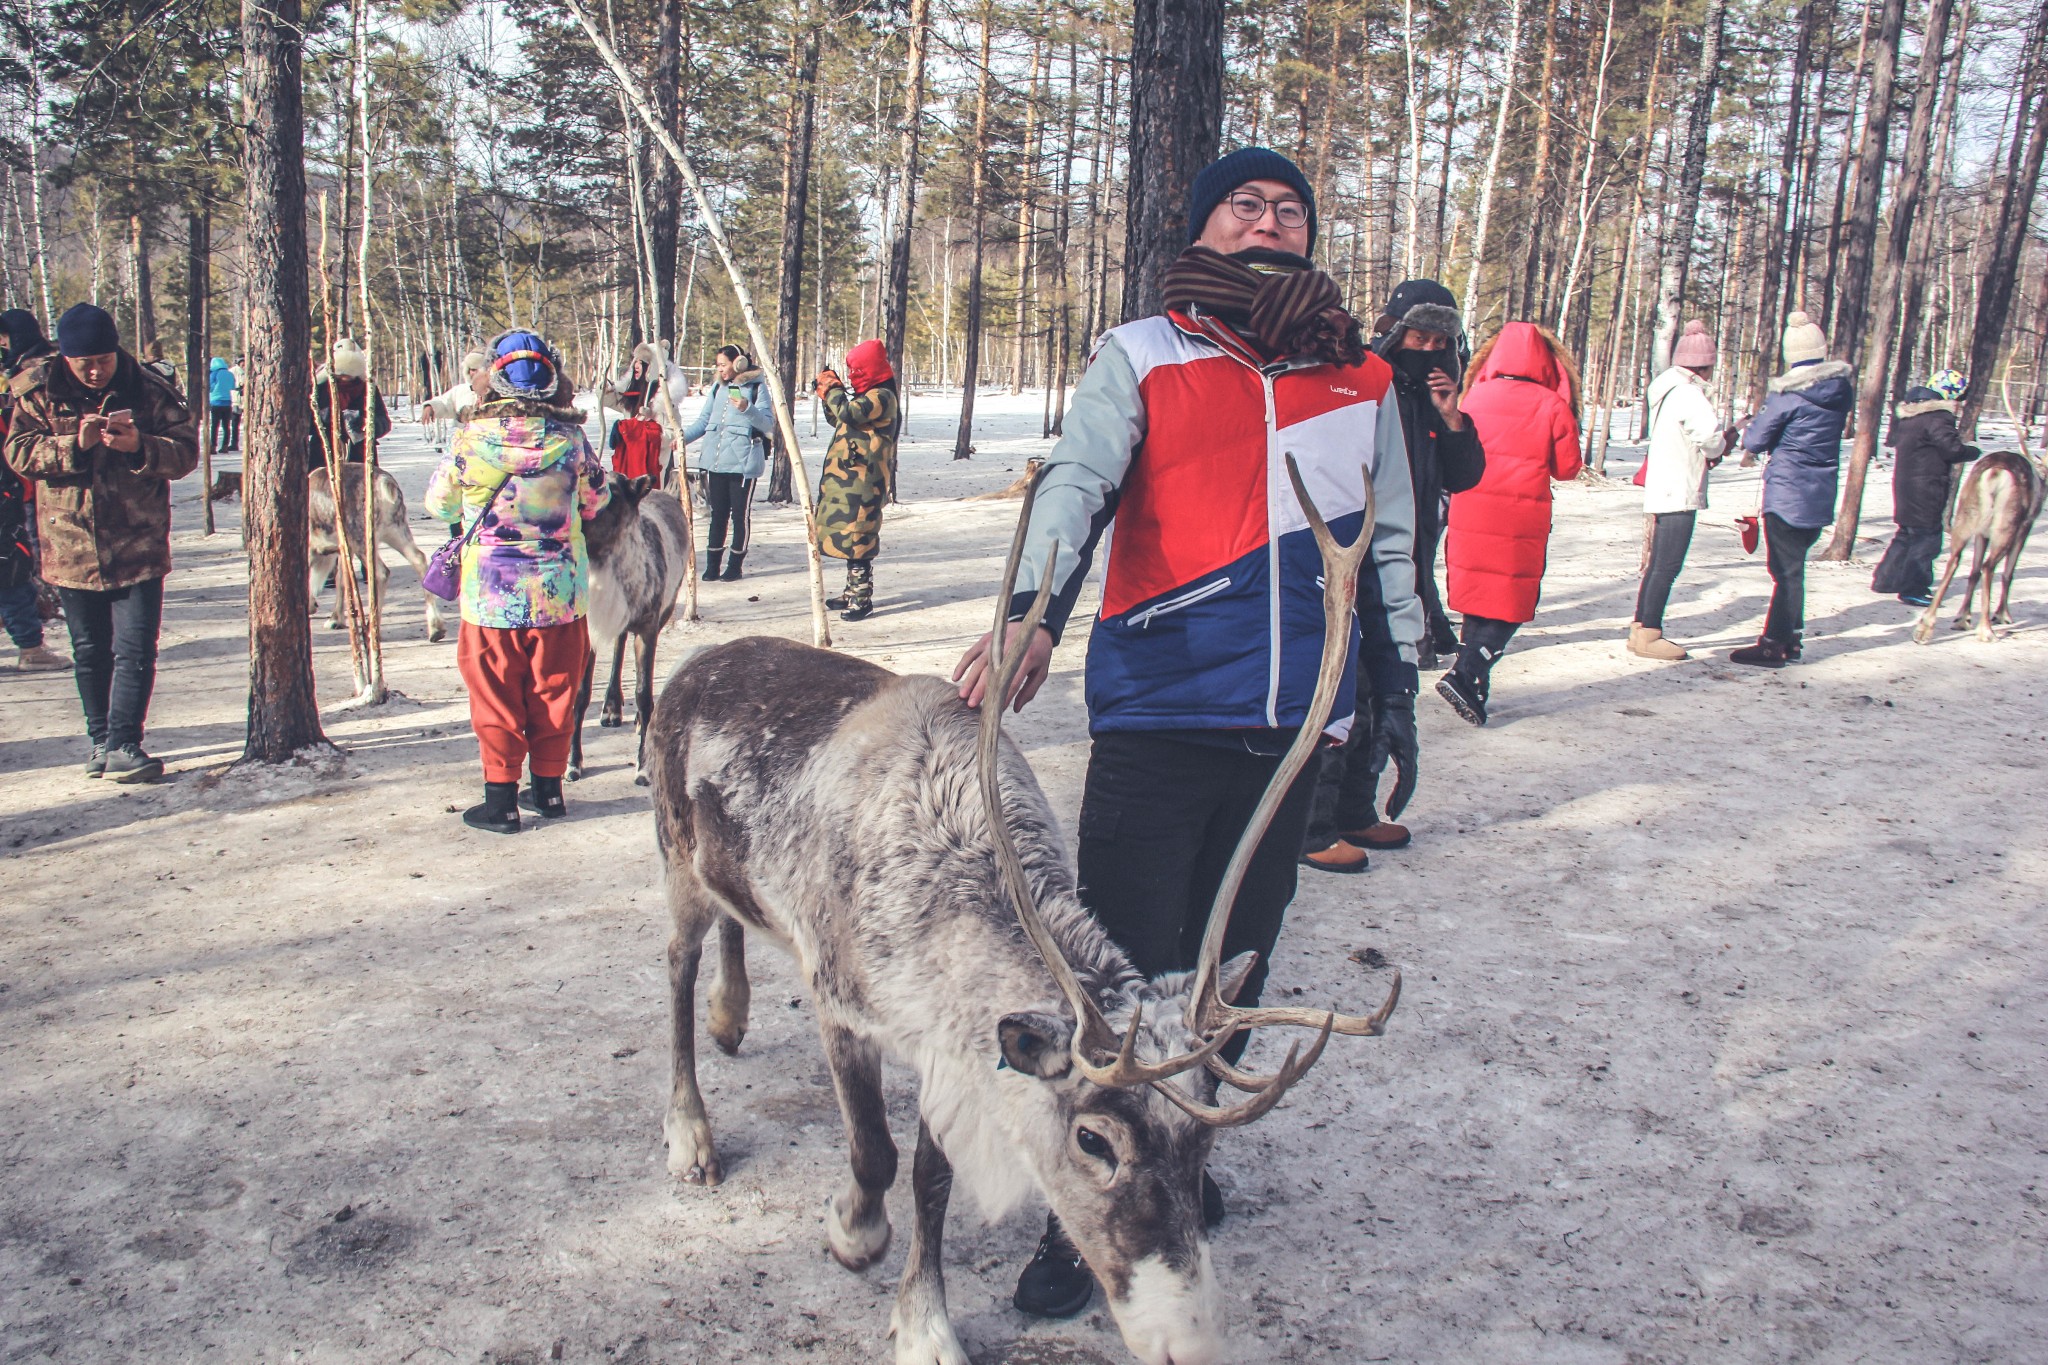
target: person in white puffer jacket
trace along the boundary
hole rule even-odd
[[[1645,515],[1654,519],[1649,556],[1643,572],[1628,642],[1628,652],[1649,659],[1675,661],[1689,657],[1684,649],[1663,638],[1664,613],[1673,585],[1686,559],[1698,512],[1707,506],[1708,471],[1723,457],[1730,441],[1720,424],[1709,383],[1715,360],[1714,343],[1704,321],[1689,321],[1674,348],[1673,364],[1652,381],[1645,396],[1649,411],[1649,438],[1643,478]]]

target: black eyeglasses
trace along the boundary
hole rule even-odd
[[[1238,190],[1229,197],[1229,205],[1234,216],[1243,221],[1256,222],[1263,218],[1269,205],[1277,222],[1283,228],[1296,229],[1304,227],[1308,219],[1308,209],[1304,203],[1295,199],[1268,200],[1254,191]]]

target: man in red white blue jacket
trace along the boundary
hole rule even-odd
[[[1414,589],[1412,481],[1389,366],[1368,350],[1334,283],[1308,261],[1316,226],[1313,190],[1291,160],[1263,148],[1242,148],[1204,169],[1190,192],[1189,246],[1165,276],[1166,313],[1115,327],[1102,338],[1076,391],[1038,490],[1010,619],[1024,616],[1050,557],[1056,582],[1044,625],[1030,642],[1013,701],[1020,708],[1036,693],[1095,556],[1105,561],[1084,679],[1093,745],[1078,828],[1078,894],[1143,974],[1192,968],[1223,867],[1305,715],[1322,657],[1321,560],[1285,471],[1288,454],[1340,542],[1363,526],[1364,478],[1371,477],[1377,519],[1359,597],[1359,626],[1328,735],[1336,743],[1349,732],[1356,669],[1367,669],[1379,694],[1415,693],[1423,614]],[[1256,1003],[1289,901],[1317,769],[1312,763],[1296,782],[1258,848],[1233,909],[1223,955],[1259,954],[1237,1003]],[[1091,1278],[1054,1224],[1018,1287],[1019,1308],[1062,1317],[1086,1306]],[[987,638],[956,669],[966,701],[981,704]],[[1220,1219],[1222,1200],[1205,1178],[1205,1212]]]

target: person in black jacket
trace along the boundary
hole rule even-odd
[[[1457,654],[1462,646],[1442,606],[1435,569],[1449,495],[1475,487],[1485,472],[1484,453],[1472,423],[1458,407],[1469,348],[1454,294],[1436,280],[1409,280],[1396,287],[1376,324],[1372,349],[1389,362],[1414,487],[1416,592],[1425,612],[1424,635],[1417,649],[1422,667],[1435,667],[1437,653]],[[1360,671],[1356,699],[1356,718],[1348,741],[1322,763],[1299,861],[1306,866],[1334,874],[1366,871],[1371,853],[1406,847],[1411,831],[1394,821],[1415,791],[1418,747],[1413,694],[1380,692],[1368,672]],[[1359,611],[1361,621],[1385,614],[1375,583],[1361,577]],[[1382,819],[1377,788],[1390,762],[1397,774]]]
[[[1458,397],[1469,349],[1455,295],[1437,280],[1415,279],[1397,285],[1376,324],[1371,348],[1390,364],[1409,457],[1416,509],[1414,552],[1418,594],[1424,606],[1426,624],[1419,666],[1434,667],[1436,653],[1457,654],[1462,646],[1442,604],[1435,574],[1449,495],[1476,487],[1484,472],[1484,452],[1471,423],[1459,412]]]
[[[1895,535],[1873,577],[1872,591],[1895,594],[1905,604],[1924,608],[1930,601],[1934,560],[1941,550],[1942,530],[1954,468],[1978,457],[1980,449],[1963,443],[1958,432],[1957,403],[1967,386],[1967,380],[1953,369],[1934,374],[1927,385],[1911,387],[1898,407],[1885,441],[1897,450],[1893,478]]]

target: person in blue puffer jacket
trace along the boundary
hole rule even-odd
[[[774,417],[762,372],[741,347],[726,344],[715,353],[715,382],[709,387],[700,414],[683,430],[684,443],[704,440],[695,465],[707,474],[708,528],[704,580],[738,581],[748,548],[751,504],[755,485],[763,470]],[[728,523],[731,531],[731,558],[721,574],[721,561],[726,551]]]
[[[208,382],[208,449],[214,453],[221,453],[231,448],[235,391],[239,385],[225,358],[217,356],[211,359]]]
[[[1790,314],[1782,345],[1787,371],[1769,382],[1765,405],[1743,432],[1744,449],[1764,456],[1762,516],[1773,591],[1762,633],[1756,644],[1732,651],[1732,662],[1777,668],[1800,657],[1804,617],[1804,574],[1806,557],[1822,530],[1833,522],[1839,477],[1842,437],[1855,400],[1853,369],[1847,362],[1827,360],[1828,338],[1803,311]]]

